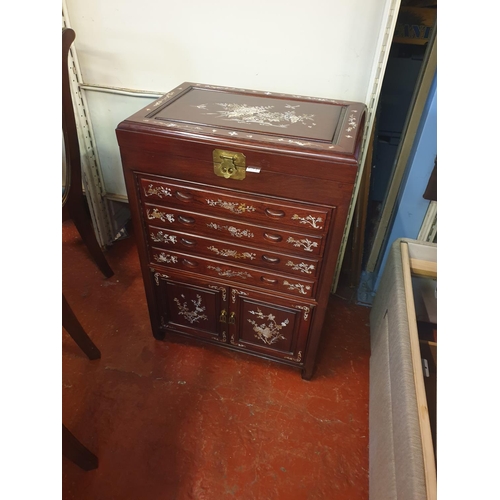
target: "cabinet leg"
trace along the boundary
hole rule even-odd
[[[314,371],[314,367],[304,367],[302,370],[301,375],[303,380],[311,380]]]

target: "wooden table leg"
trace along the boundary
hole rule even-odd
[[[99,350],[89,337],[74,314],[63,293],[62,298],[62,324],[68,333],[87,356],[92,360],[98,359],[102,356]]]
[[[98,458],[83,445],[80,442],[63,424],[62,427],[62,452],[64,456],[72,461],[81,468],[87,471],[95,469],[98,467]]]

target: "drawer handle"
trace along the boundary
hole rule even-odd
[[[278,280],[276,279],[271,279],[264,276],[260,276],[262,277],[260,278],[262,282],[270,284],[277,284],[278,282]]]
[[[184,258],[181,262],[184,266],[191,267],[197,267],[198,265],[198,263],[194,262]]]
[[[196,245],[196,243],[197,242],[193,241],[183,238],[180,239],[181,244],[182,244],[188,247],[192,247]]]
[[[229,317],[228,319],[228,323],[231,324],[235,324],[236,320],[235,322],[235,312],[231,312]]]
[[[270,257],[266,255],[262,255],[262,260],[263,260],[270,263],[279,263],[280,261],[280,259],[276,257]]]
[[[267,216],[281,218],[285,216],[285,212],[281,210],[274,210],[269,208],[265,208],[265,213]]]
[[[193,199],[193,195],[189,193],[185,193],[180,191],[176,191],[175,194],[176,198],[182,201],[186,201],[184,202],[190,201]]]
[[[275,242],[279,242],[283,239],[281,235],[277,234],[273,234],[265,232],[264,235],[265,238],[271,241]]]
[[[189,224],[191,225],[195,223],[195,219],[191,217],[188,217],[179,215],[178,217],[178,221],[184,224]]]

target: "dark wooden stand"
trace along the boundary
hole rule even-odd
[[[63,196],[63,222],[68,219],[72,219],[83,241],[90,253],[92,258],[104,275],[109,278],[114,274],[105,257],[95,235],[92,225],[90,216],[87,211],[86,201],[82,191],[82,176],[79,144],[69,81],[68,56],[70,47],[75,38],[75,32],[69,28],[63,28],[62,33],[62,121],[67,170],[65,190]]]
[[[99,350],[84,330],[71,308],[63,293],[62,298],[62,323],[64,328],[90,360],[100,359],[101,355]]]
[[[62,452],[65,457],[69,459],[81,468],[86,471],[92,470],[98,468],[98,457],[91,452],[66,428],[64,424],[62,424]]]

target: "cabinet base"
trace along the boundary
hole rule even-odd
[[[308,370],[302,366],[304,364],[293,364],[288,361],[277,358],[270,358],[258,353],[243,349],[233,345],[213,340],[196,337],[172,330],[165,331],[160,329],[160,332],[152,333],[155,339],[165,342],[174,341],[172,342],[179,341],[191,342],[193,341],[225,348],[240,353],[245,354],[265,360],[274,362],[294,368],[302,370],[302,378],[305,380],[309,380],[312,378],[314,369]]]

